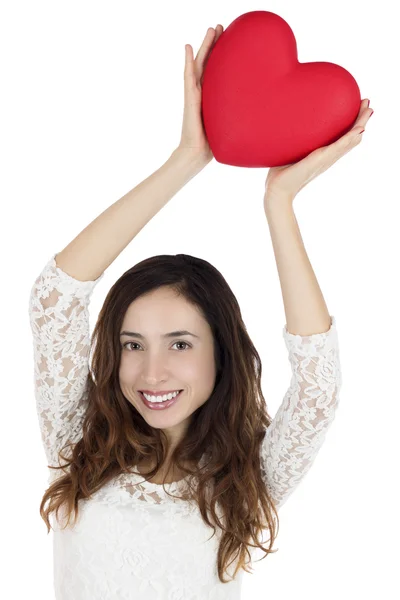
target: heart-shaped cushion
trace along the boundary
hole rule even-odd
[[[299,63],[296,40],[288,23],[277,14],[266,11],[253,11],[244,14],[234,20],[220,36],[210,54],[204,69],[202,88],[202,118],[209,145],[217,162],[235,166],[250,167],[266,167],[281,166],[299,161],[317,148],[331,144],[352,128],[358,115],[361,102],[360,90],[353,76],[341,66],[328,62]]]

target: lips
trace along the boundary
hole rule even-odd
[[[146,400],[142,392],[139,392],[141,399],[144,404],[148,409],[158,411],[162,411],[167,409],[172,406],[178,401],[183,390],[181,390],[176,396],[171,399],[166,400],[161,402],[153,402]]]

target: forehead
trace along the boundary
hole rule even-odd
[[[179,328],[187,328],[189,323],[201,325],[204,320],[198,308],[187,301],[185,297],[177,294],[177,292],[169,288],[159,288],[134,300],[129,306],[125,315],[123,322],[123,328],[126,325],[139,326],[141,322],[147,327],[154,326],[156,329],[159,322],[164,327],[170,324],[174,327]]]

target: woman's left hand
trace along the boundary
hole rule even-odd
[[[354,125],[351,130],[334,143],[317,149],[300,161],[292,164],[270,168],[266,179],[265,190],[266,195],[276,197],[285,197],[292,201],[297,194],[311,181],[326,170],[361,142],[362,136],[360,133],[365,127],[373,111],[368,105],[369,103],[368,99],[364,99],[361,103],[359,114]]]
[[[223,26],[218,24],[216,28],[208,28],[206,35],[195,59],[194,58],[192,45],[186,44],[185,49],[184,94],[184,108],[181,138],[178,150],[192,157],[202,165],[206,166],[214,157],[209,144],[205,130],[203,121],[201,108],[202,102],[202,87],[204,76],[205,67],[208,61],[210,55],[216,43],[223,32]]]

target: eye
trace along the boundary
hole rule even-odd
[[[127,346],[132,344],[137,345],[138,345],[137,343],[133,342],[128,342],[124,344],[123,343],[123,348],[127,348]]]
[[[191,345],[184,341],[178,341],[173,344],[173,345],[178,344],[184,344],[186,347],[191,348]],[[124,344],[123,343],[123,348],[125,348],[130,345],[132,344],[136,346],[139,346],[139,344],[135,342],[128,342]],[[132,351],[131,349],[130,351]],[[186,351],[186,348],[185,349]]]

